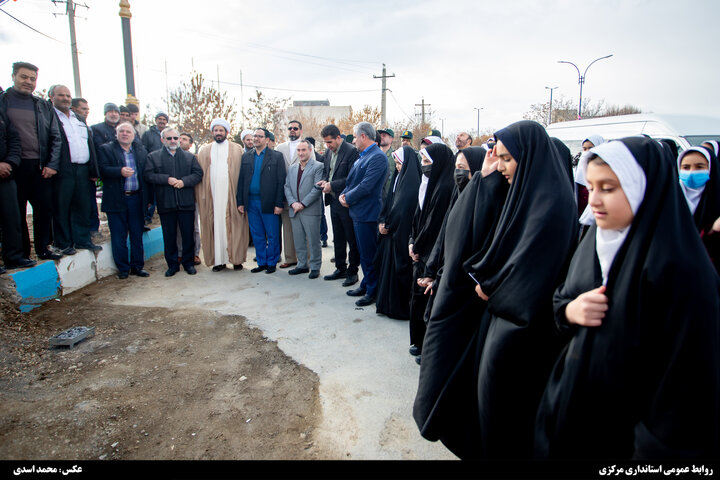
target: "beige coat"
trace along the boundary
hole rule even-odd
[[[226,206],[226,223],[229,260],[234,266],[246,262],[247,251],[249,243],[249,227],[246,213],[241,214],[238,210],[236,203],[237,185],[241,164],[241,160],[244,150],[239,144],[229,141],[229,150],[228,167],[229,183],[228,202]],[[207,267],[213,266],[214,252],[214,207],[210,174],[211,152],[211,143],[200,148],[197,157],[203,172],[203,180],[195,187],[195,191],[200,221],[201,240],[203,255]]]

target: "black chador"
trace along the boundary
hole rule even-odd
[[[419,256],[419,260],[413,262],[413,275],[411,285],[412,293],[410,307],[410,344],[416,346],[421,352],[425,329],[424,314],[428,298],[424,293],[425,288],[418,285],[416,280],[424,275],[425,266],[440,231],[450,203],[454,185],[454,156],[451,150],[445,144],[435,143],[420,151],[422,156],[425,151],[433,163],[420,168],[430,169],[429,175],[424,172],[424,186],[421,182],[420,194],[425,190],[421,204],[419,195],[417,207],[414,216],[409,244],[413,245],[413,253]]]
[[[535,415],[545,385],[562,344],[554,323],[551,295],[565,276],[568,263],[576,244],[577,212],[566,168],[543,127],[533,121],[520,121],[495,133],[496,139],[504,145],[517,164],[492,242],[485,253],[466,262],[466,268],[489,298],[487,310],[491,317],[478,368],[478,407],[481,442],[481,457],[486,458],[527,458],[532,456]]]
[[[463,266],[464,261],[476,254],[485,252],[490,245],[508,189],[507,180],[496,170],[484,178],[478,170],[464,189],[447,216],[442,256],[444,264],[436,285],[436,291],[424,341],[418,389],[413,409],[413,415],[423,437],[431,441],[441,440],[447,448],[460,458],[477,458],[481,452],[478,414],[477,381],[478,348],[482,348],[490,318],[484,314],[487,304],[474,291],[475,283],[466,273]]]
[[[378,285],[375,311],[394,319],[409,320],[409,315],[412,275],[412,263],[408,253],[408,239],[410,235],[413,216],[417,203],[421,172],[417,153],[411,148],[406,146],[395,153],[402,162],[402,169],[393,174],[384,207],[379,218],[379,223],[384,223],[388,233],[379,235],[377,252],[375,259],[375,267],[378,274]]]
[[[564,283],[555,291],[554,310],[559,324],[571,334],[571,340],[556,363],[542,400],[537,419],[536,454],[541,457],[561,458],[644,459],[677,459],[687,457],[718,458],[718,437],[720,428],[720,289],[717,275],[704,251],[685,199],[678,185],[674,160],[655,140],[631,136],[615,143],[624,144],[647,178],[644,194],[627,233],[611,261],[601,261],[599,227],[592,226],[574,254]],[[601,265],[605,265],[607,309],[599,327],[568,326],[565,313],[569,302],[602,284],[603,272]],[[607,154],[598,149],[597,154],[615,170]]]

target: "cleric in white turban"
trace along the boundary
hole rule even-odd
[[[246,215],[238,211],[236,203],[237,186],[242,156],[244,150],[242,146],[228,139],[231,127],[227,119],[217,118],[211,121],[211,130],[214,142],[201,148],[198,153],[198,160],[203,170],[203,181],[196,186],[196,197],[200,219],[202,252],[205,264],[215,272],[225,269],[228,263],[233,264],[235,270],[241,270],[246,259],[249,237],[248,221]]]

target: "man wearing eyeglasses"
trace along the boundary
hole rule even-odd
[[[233,264],[234,270],[241,270],[246,259],[249,242],[249,229],[246,215],[238,211],[236,203],[237,181],[241,166],[241,161],[244,151],[242,146],[228,139],[231,127],[227,119],[217,118],[210,123],[214,142],[201,148],[198,153],[198,160],[203,172],[203,179],[196,187],[196,197],[199,213],[202,250],[205,263],[214,272],[225,270],[227,262]]]
[[[283,143],[277,146],[275,150],[283,154],[287,171],[293,165],[298,162],[297,153],[297,148],[303,133],[301,121],[293,120],[288,123],[288,133],[289,141]],[[294,245],[291,220],[289,214],[289,206],[285,204],[282,215],[282,224],[283,246],[285,254],[285,262],[279,265],[280,268],[287,268],[297,264],[297,257]]]
[[[164,147],[148,154],[144,172],[146,182],[154,184],[157,206],[163,232],[164,254],[168,267],[165,276],[170,277],[179,271],[178,253],[176,237],[179,228],[182,240],[182,262],[184,270],[191,275],[197,274],[193,263],[194,245],[194,221],[195,201],[194,188],[202,179],[203,171],[194,155],[179,148],[179,132],[170,126],[160,132]]]

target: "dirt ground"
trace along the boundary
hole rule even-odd
[[[184,308],[180,310],[102,305],[92,299],[104,289],[123,289],[123,281],[112,276],[21,316],[8,301],[1,302],[0,402],[3,406],[0,421],[0,458],[7,460],[183,459],[204,460],[233,459],[282,459],[301,460],[339,458],[332,452],[323,451],[315,444],[314,431],[321,417],[317,375],[285,355],[257,329],[248,327],[243,316],[227,316]],[[71,348],[49,347],[48,338],[79,324],[96,326],[96,335]]]

